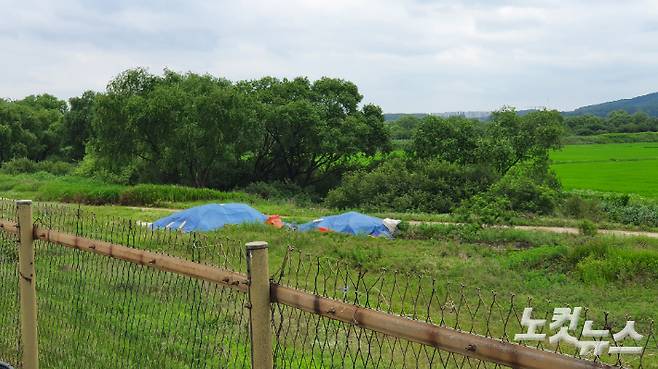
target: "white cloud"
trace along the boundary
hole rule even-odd
[[[103,89],[108,80],[125,68],[143,65],[157,72],[166,67],[182,71],[208,72],[232,79],[258,78],[267,75],[292,77],[303,74],[315,79],[325,75],[349,79],[358,84],[367,101],[380,104],[386,111],[428,111],[493,109],[507,104],[525,107],[544,105],[564,109],[658,90],[658,4],[654,1],[583,0],[570,2],[554,0],[462,1],[394,0],[170,1],[143,0],[139,1],[63,0],[57,2],[38,0],[0,1],[0,53],[0,96],[19,98],[27,94],[49,92],[64,98],[79,94],[86,89]]]

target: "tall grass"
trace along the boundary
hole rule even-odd
[[[20,174],[16,175],[0,174],[0,191],[22,197],[30,197],[36,200],[86,204],[95,205],[113,204],[143,206],[157,206],[163,203],[172,202],[187,202],[205,200],[249,202],[258,199],[257,196],[239,192],[227,192],[204,188],[196,188],[174,185],[141,184],[134,186],[111,184],[92,179],[75,176],[57,176],[43,172],[33,174]]]

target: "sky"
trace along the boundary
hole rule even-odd
[[[129,0],[28,0],[14,1],[0,0],[0,97],[18,99],[30,94],[49,93],[65,99],[89,90],[103,91],[108,81],[122,71],[139,65],[159,74],[165,67],[180,72],[208,73],[233,80],[254,79],[266,76],[286,77],[307,76],[313,80],[325,76],[347,79],[357,84],[366,102],[380,105],[385,112],[429,112],[491,110],[507,105],[519,108],[545,107],[569,110],[584,105],[630,97],[658,91],[658,0],[590,0],[586,1],[544,0],[473,0],[451,1],[412,0],[296,0],[211,1]]]

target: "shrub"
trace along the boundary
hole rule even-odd
[[[495,178],[491,171],[484,167],[473,165],[461,165],[449,163],[439,160],[408,160],[397,158],[384,163],[372,171],[357,171],[345,175],[341,185],[328,193],[326,200],[327,205],[331,207],[344,208],[358,207],[370,210],[384,210],[434,212],[447,212],[475,194],[484,190],[493,182]]]
[[[602,220],[639,226],[658,227],[658,203],[654,201],[642,198],[632,197],[628,194],[606,193],[587,191],[574,191],[563,203],[561,209],[562,213],[572,217],[589,219],[597,221]]]
[[[616,205],[612,203],[604,203],[603,207],[608,218],[612,221],[627,224],[631,224],[639,226],[647,226],[654,227],[658,226],[658,206],[651,204],[641,205],[643,204],[638,204],[622,206]]]
[[[569,248],[566,258],[566,262],[584,282],[599,284],[606,282],[629,282],[640,283],[645,281],[651,283],[658,278],[658,251],[649,249],[641,249],[625,244],[612,244],[610,239],[593,238],[586,242]]]
[[[562,246],[543,246],[533,248],[519,252],[509,254],[506,259],[509,267],[516,269],[526,270],[531,269],[545,269],[554,267],[562,264],[569,249],[565,246],[561,245]]]
[[[597,234],[598,230],[596,224],[588,220],[584,220],[579,223],[579,228],[580,234],[587,236],[594,236]]]
[[[588,219],[596,221],[601,219],[604,215],[601,203],[598,199],[589,199],[583,198],[577,195],[569,195],[563,202],[561,206],[561,213],[570,217],[581,219]]]
[[[538,159],[538,160],[520,163],[515,166],[506,173],[497,183],[493,185],[490,191],[492,195],[505,198],[509,203],[510,210],[521,212],[544,214],[552,214],[557,205],[559,197],[559,183],[555,175],[548,170],[548,164],[545,160]]]
[[[72,174],[82,177],[91,178],[103,182],[119,184],[135,184],[137,175],[135,165],[131,162],[125,163],[117,173],[106,169],[109,165],[102,163],[104,161],[97,158],[93,151],[89,150]]]
[[[527,273],[550,270],[569,274],[589,284],[603,285],[610,282],[629,283],[654,283],[658,276],[658,251],[649,249],[636,248],[632,243],[619,243],[613,244],[610,239],[602,238],[590,238],[588,239],[581,239],[571,245],[542,246],[513,253],[504,257],[505,263],[511,268]]]
[[[44,161],[36,162],[26,158],[16,158],[2,164],[1,171],[8,174],[13,174],[13,175],[25,173],[30,173],[45,172],[60,176],[66,175],[70,173],[74,170],[74,165],[70,163],[59,161]]]
[[[73,177],[61,177],[41,184],[38,189],[37,200],[54,201],[58,201],[74,203],[80,203],[96,205],[110,204],[114,204],[118,203],[123,186],[119,185],[107,184],[92,180]]]
[[[462,204],[455,212],[459,221],[481,225],[489,225],[505,223],[510,223],[512,217],[514,213],[511,209],[511,204],[509,200],[500,196],[494,196],[490,194],[481,194],[473,197]]]

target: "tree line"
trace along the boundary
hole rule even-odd
[[[303,186],[332,186],[343,171],[350,168],[352,157],[359,154],[370,155],[389,149],[389,135],[384,125],[381,107],[370,104],[361,105],[362,97],[354,83],[338,79],[325,78],[312,82],[306,78],[278,79],[269,77],[258,80],[233,82],[208,75],[182,74],[166,70],[163,75],[152,74],[144,69],[138,68],[125,71],[109,82],[106,91],[101,93],[89,91],[66,102],[49,95],[32,96],[16,101],[0,101],[0,162],[22,157],[37,161],[46,160],[82,161],[82,165],[91,172],[104,173],[124,182],[176,183],[200,187],[232,188],[256,181],[287,181]]]
[[[564,126],[566,135],[581,136],[585,136],[609,133],[626,133],[649,132],[658,132],[658,118],[652,117],[643,112],[638,112],[631,114],[623,110],[611,111],[607,116],[603,117],[590,114],[580,115],[568,115],[564,116]],[[415,129],[423,118],[415,115],[402,115],[401,117],[388,123],[389,130],[393,140],[410,140]],[[491,119],[484,121],[480,121],[480,125],[485,126],[489,123]],[[525,111],[523,115],[528,114]]]
[[[416,120],[410,130],[410,144],[403,150],[392,150],[395,132],[385,125],[382,109],[375,104],[362,104],[363,97],[354,83],[340,79],[326,78],[312,81],[307,78],[279,79],[271,77],[237,82],[212,76],[166,70],[160,75],[137,68],[125,71],[110,81],[103,92],[88,91],[66,102],[46,94],[14,101],[0,100],[0,164],[25,158],[34,161],[63,161],[75,163],[77,174],[120,183],[167,183],[226,189],[274,183],[325,197],[331,206],[424,211],[450,211],[488,196],[508,209],[541,212],[551,211],[559,184],[548,168],[548,152],[560,146],[565,129],[564,118],[556,111],[537,111],[521,116],[511,107],[494,112],[489,122],[457,117],[444,118],[429,116]]]

